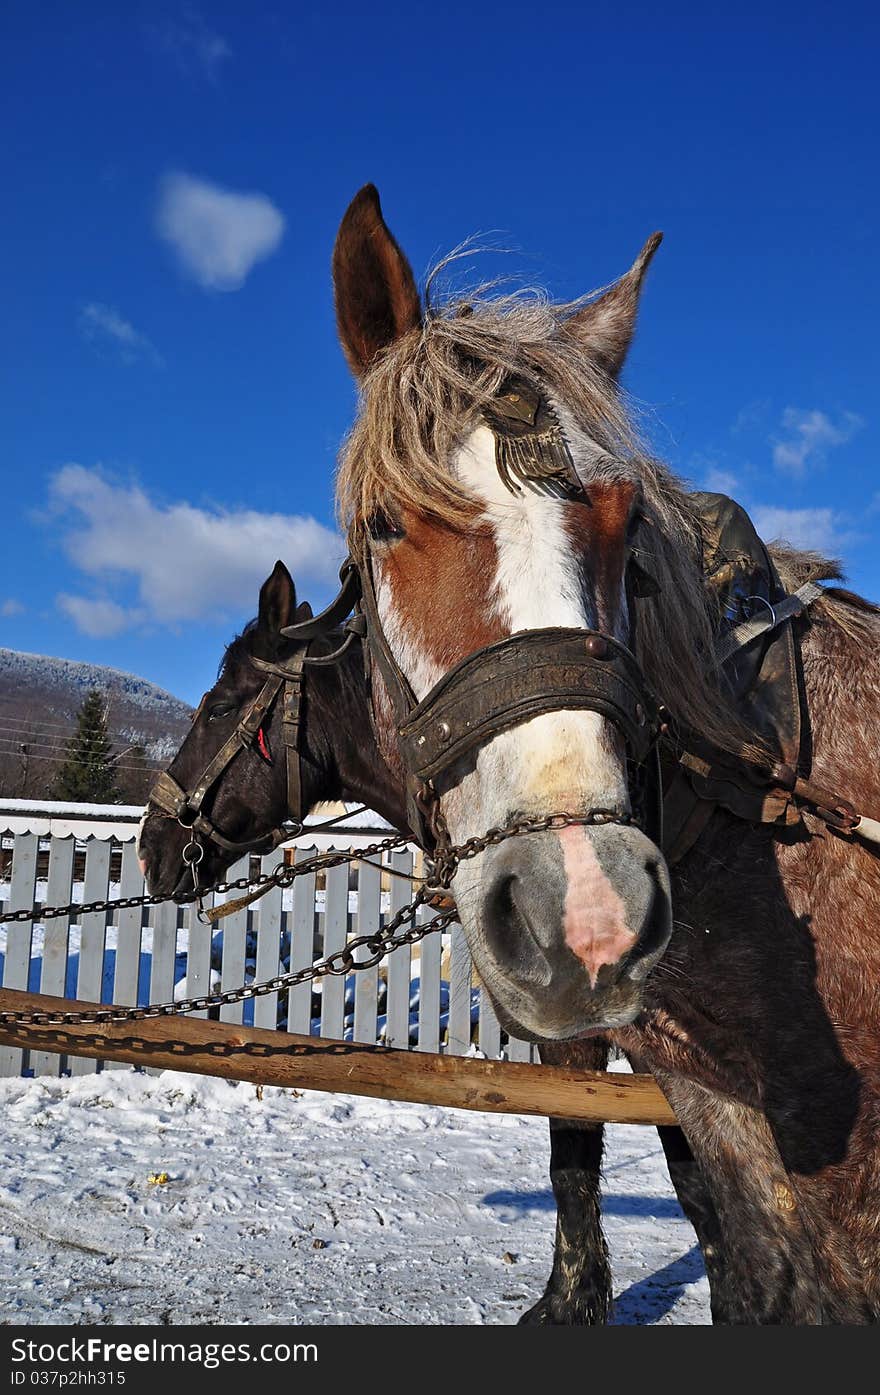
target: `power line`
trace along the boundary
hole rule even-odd
[[[29,729],[58,729],[64,732],[73,733],[76,729],[72,721],[57,721],[53,719],[36,717],[32,718],[16,715],[10,716],[0,713],[0,723],[17,727],[25,727]],[[119,739],[130,739],[127,733],[122,731],[115,731],[107,733]],[[129,731],[136,729],[133,723]]]
[[[10,751],[0,749],[0,758],[7,757],[11,759],[16,758],[22,761],[38,760],[55,764],[63,764],[63,760],[59,760],[57,756],[42,755],[29,753],[25,756],[20,750]],[[167,768],[163,766],[133,765],[114,764],[114,769],[141,774],[156,774]]]
[[[8,726],[0,720],[0,738],[40,745],[51,745],[55,748],[66,750],[78,734],[75,730],[65,733],[57,733],[49,731],[42,731],[32,726],[20,729]],[[148,746],[155,744],[164,738],[155,738],[151,741],[138,742],[122,734],[108,734],[108,740],[113,744],[120,744],[129,749],[135,746],[140,746],[146,750]]]
[[[18,698],[0,697],[0,707],[11,708],[16,715],[20,713],[24,704],[31,700],[27,694],[23,694]],[[170,720],[182,720],[189,717],[196,708],[188,706],[186,712],[179,714],[164,713],[161,707],[151,708],[140,708],[146,715],[152,711],[155,715],[166,717]],[[56,716],[47,716],[46,720],[55,721],[56,717],[61,717],[62,722],[75,719],[76,712],[72,711],[70,717],[66,718],[50,706],[50,713],[54,711]],[[104,705],[108,711],[119,704],[119,699],[111,695],[109,700],[105,700]]]
[[[73,720],[67,721],[57,721],[53,719],[33,718],[12,715],[0,714],[0,722],[9,725],[20,727],[36,728],[48,730],[59,730],[63,732],[69,732],[75,730]]]
[[[68,758],[66,753],[47,747],[36,749],[30,745],[27,751],[23,751],[20,745],[12,746],[7,745],[7,738],[0,738],[0,756],[22,759],[30,758],[56,762],[63,765]],[[148,762],[141,764],[133,762],[116,762],[110,761],[116,769],[135,770],[144,770],[157,772],[168,768],[164,765]]]
[[[21,738],[18,733],[6,734],[0,729],[0,742],[20,748],[25,745],[31,749],[41,749],[47,751],[53,751],[66,758],[70,753],[70,743],[57,744],[53,741]],[[134,750],[131,742],[118,755],[130,754]],[[149,759],[145,756],[145,763],[158,766],[162,762],[155,758]],[[112,751],[108,754],[108,759],[113,759]]]
[[[23,728],[10,727],[0,719],[0,731],[15,739],[42,741],[48,743],[59,744],[67,746],[81,734],[76,730],[68,733],[43,730],[32,727],[27,729]],[[109,743],[127,746],[140,743],[133,742],[132,738],[122,736],[116,737],[108,734],[106,738]]]
[[[129,702],[134,706],[138,706],[137,697],[133,697],[121,688],[94,688],[96,689],[86,688],[82,692],[98,692],[108,707],[114,703]],[[19,707],[22,702],[26,702],[26,688],[24,693],[19,697],[0,696],[0,703],[7,707]],[[184,702],[183,697],[173,697],[172,701],[178,703],[187,710],[187,715],[192,709],[192,704]],[[161,704],[154,710],[163,710]],[[65,701],[64,697],[60,697],[61,702]],[[4,675],[0,674],[0,682]],[[47,692],[44,687],[41,692]],[[62,694],[64,689],[59,689]],[[51,687],[48,693],[52,693]],[[76,700],[74,696],[71,702]],[[83,703],[79,702],[79,707]]]
[[[77,733],[73,732],[68,734],[49,732],[42,732],[33,728],[22,730],[0,725],[0,731],[10,739],[25,741],[31,741],[37,743],[59,745],[59,749],[65,749]]]

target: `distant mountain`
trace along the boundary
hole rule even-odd
[[[144,747],[148,771],[167,764],[189,728],[191,706],[143,678],[108,667],[0,648],[0,793],[44,796],[76,723],[76,715],[87,692],[96,688],[106,697],[108,730],[119,758],[120,774],[135,774],[126,748]],[[21,745],[28,745],[29,772],[25,772]],[[130,783],[122,777],[120,785]]]

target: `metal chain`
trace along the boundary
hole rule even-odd
[[[558,830],[573,826],[587,826],[610,823],[626,825],[638,824],[639,820],[633,815],[612,810],[595,809],[584,815],[574,815],[564,811],[537,817],[514,820],[509,825],[493,827],[484,834],[467,839],[463,844],[446,846],[434,862],[438,885],[448,886],[459,864],[510,838],[526,834]]]
[[[416,943],[430,933],[446,928],[457,916],[455,909],[444,911],[424,925],[412,925],[401,935],[396,934],[402,925],[413,919],[420,905],[430,906],[432,898],[421,889],[413,902],[399,911],[380,932],[355,937],[341,949],[309,966],[277,976],[260,984],[244,985],[235,989],[158,1004],[127,1008],[95,1008],[75,1012],[27,1011],[0,1011],[0,1025],[108,1024],[180,1015],[241,1002],[283,991],[321,977],[346,975],[350,972],[374,967],[391,951],[403,945]],[[368,956],[355,961],[354,956],[358,949],[367,949]]]
[[[200,896],[264,886],[277,885],[285,888],[298,876],[341,864],[375,856],[406,845],[411,839],[404,835],[398,835],[356,850],[321,853],[296,865],[280,864],[270,872],[258,874],[253,877],[244,876],[200,889]],[[144,893],[137,896],[108,899],[84,903],[72,902],[60,907],[43,907],[39,905],[0,915],[0,923],[40,922],[65,915],[85,914],[166,903],[170,898],[166,895]]]
[[[251,984],[198,997],[140,1007],[87,1009],[75,1012],[25,1011],[0,1011],[0,1023],[4,1026],[120,1023],[202,1011],[287,990],[315,979],[361,971],[378,965],[385,956],[401,946],[415,944],[428,935],[445,929],[459,917],[456,908],[442,909],[422,926],[414,923],[419,907],[436,908],[444,905],[444,890],[459,864],[512,837],[570,827],[610,823],[632,824],[634,817],[611,810],[593,810],[583,816],[561,812],[534,818],[523,818],[444,849],[442,860],[432,864],[434,890],[422,885],[411,903],[400,909],[378,933],[354,937],[343,948],[309,966],[282,974],[260,984]],[[286,888],[295,878],[323,868],[349,863],[405,845],[410,840],[402,834],[358,850],[320,854],[293,865],[280,864],[270,873],[220,884],[211,890],[224,891],[271,883]],[[161,902],[169,898],[154,896],[78,905],[14,913],[5,920],[40,919],[78,909],[81,913]],[[357,949],[368,950],[367,958],[354,959]],[[397,931],[409,922],[409,928],[398,936]]]

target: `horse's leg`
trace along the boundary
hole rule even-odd
[[[658,1126],[658,1132],[672,1183],[682,1210],[694,1229],[699,1243],[709,1284],[712,1319],[717,1325],[730,1322],[730,1303],[727,1293],[727,1280],[722,1233],[718,1215],[706,1180],[681,1128],[676,1126]]]
[[[714,1313],[716,1320],[734,1324],[817,1324],[829,1321],[865,1321],[864,1315],[854,1313],[847,1319],[828,1313],[810,1235],[789,1190],[787,1174],[768,1123],[760,1110],[744,1105],[675,1074],[661,1072],[658,1061],[654,1071],[681,1121],[704,1177],[718,1219],[723,1259],[723,1315]]]
[[[550,1177],[557,1208],[557,1218],[553,1266],[543,1297],[519,1319],[523,1324],[567,1325],[601,1325],[607,1321],[611,1299],[611,1276],[600,1211],[600,1173],[603,1144],[603,1127],[552,1117],[550,1121],[551,1156]],[[543,1043],[539,1049],[543,1063],[575,1066],[580,1069],[603,1070],[607,1066],[608,1044],[603,1038],[580,1043]]]
[[[720,1324],[728,1322],[729,1301],[726,1292],[726,1276],[721,1228],[717,1212],[700,1165],[697,1161],[681,1127],[666,1125],[657,1128],[672,1183],[683,1212],[695,1231],[702,1254],[710,1289],[710,1299],[713,1322]],[[630,1064],[635,1072],[644,1072],[646,1068],[636,1055],[630,1055]]]
[[[550,1176],[558,1211],[553,1266],[543,1297],[519,1319],[523,1324],[600,1325],[608,1320],[612,1290],[607,1248],[601,1224],[600,1197],[603,1127],[556,1118],[550,1120],[551,1149]],[[658,1128],[673,1185],[684,1213],[693,1226],[702,1250],[710,1286],[713,1320],[719,1324],[729,1321],[720,1223],[705,1179],[681,1129],[673,1125]],[[542,1044],[541,1055],[543,1062],[599,1071],[607,1068],[608,1044],[600,1037],[588,1043]]]

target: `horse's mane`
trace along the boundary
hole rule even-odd
[[[855,641],[876,646],[878,637],[878,622],[880,607],[842,586],[826,586],[818,603],[814,602],[810,612],[813,619],[819,617],[834,624]],[[789,592],[793,592],[808,581],[839,581],[843,579],[842,564],[815,551],[797,549],[784,542],[776,541],[769,545],[769,550],[784,585]]]
[[[242,630],[227,644],[218,666],[217,676],[218,680],[226,674],[231,674],[240,665],[247,661],[250,656],[250,643],[251,637],[258,627],[258,619],[255,617],[246,623]]]
[[[449,468],[456,446],[465,438],[506,377],[512,373],[543,382],[553,402],[564,405],[568,419],[598,447],[603,467],[641,482],[645,520],[639,539],[639,560],[657,582],[658,594],[638,602],[635,642],[646,676],[682,729],[696,731],[721,749],[744,749],[757,760],[762,755],[754,737],[723,698],[711,660],[716,612],[702,580],[700,517],[679,480],[643,448],[617,386],[591,363],[570,322],[583,301],[556,305],[537,293],[479,295],[432,310],[420,329],[403,336],[380,356],[363,383],[361,410],[342,452],[337,482],[338,506],[355,556],[363,552],[367,521],[378,512],[409,509],[456,528],[473,520],[474,505]]]

